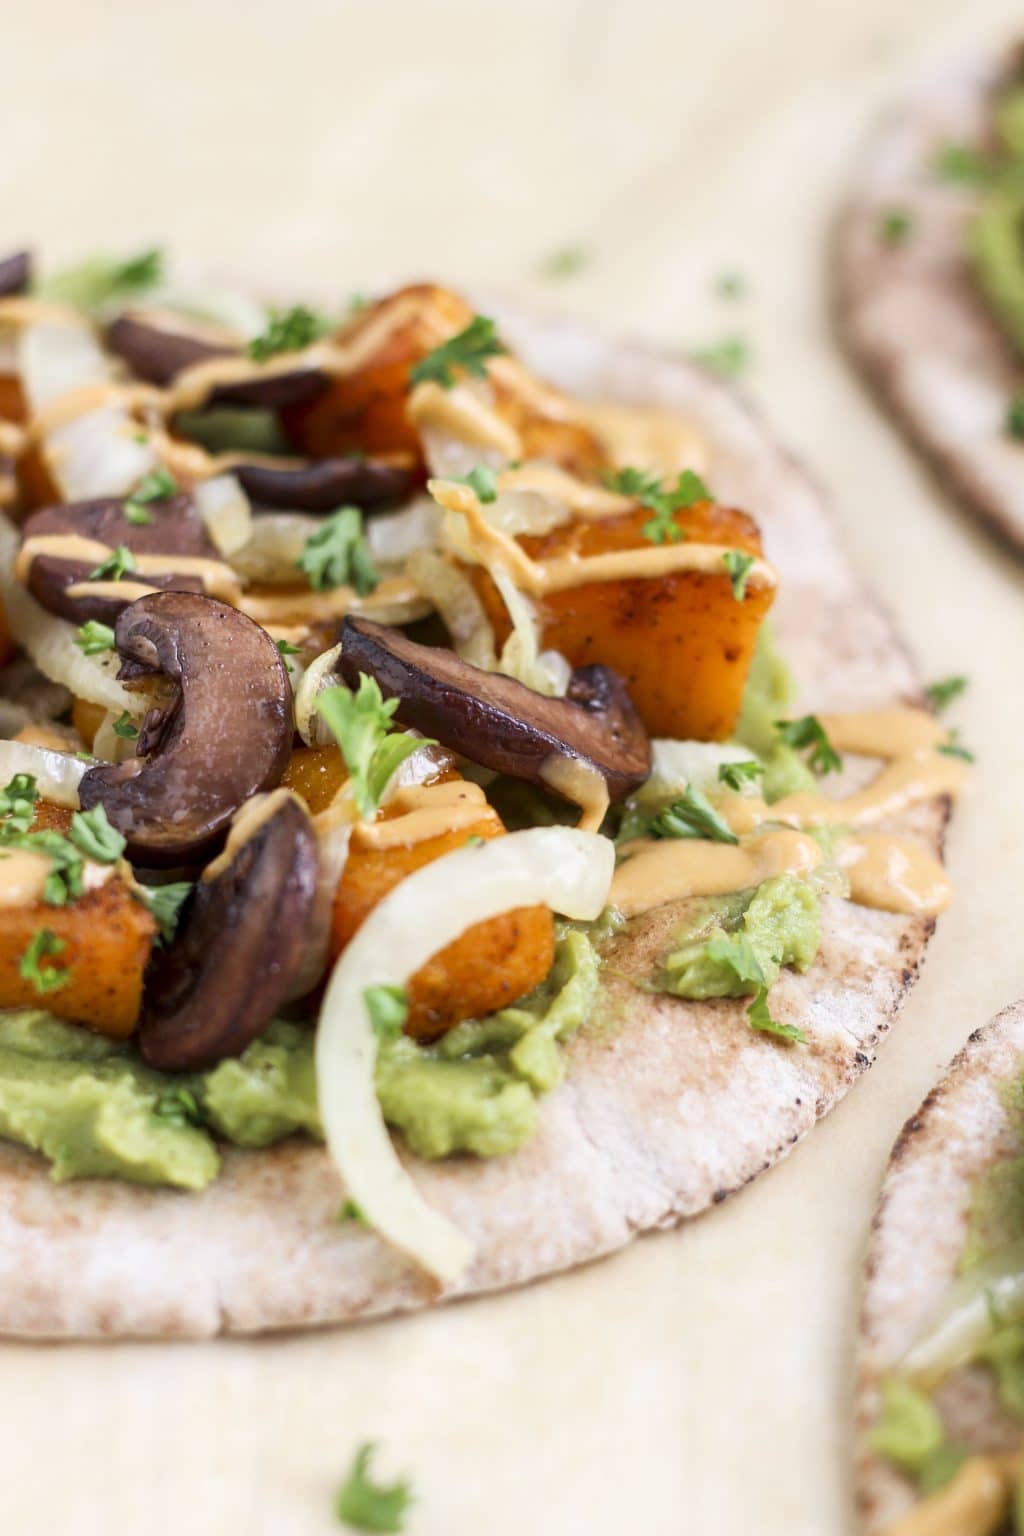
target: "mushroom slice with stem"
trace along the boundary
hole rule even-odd
[[[333,512],[343,505],[354,505],[367,510],[399,503],[410,489],[412,478],[409,469],[382,461],[349,456],[313,461],[297,467],[239,463],[232,470],[248,495],[255,501],[277,508],[315,512]]]
[[[105,335],[108,347],[126,362],[136,377],[159,386],[165,386],[186,368],[215,358],[234,355],[240,350],[237,345],[213,336],[209,328],[197,325],[195,330],[185,328],[180,317],[174,315],[172,323],[148,312],[123,312],[107,326]]]
[[[317,840],[309,813],[295,795],[284,789],[249,801],[237,816],[223,854],[209,867],[195,889],[172,944],[157,953],[148,972],[138,1037],[139,1050],[147,1064],[165,1071],[199,1070],[243,1051],[266,1026],[288,996],[304,958],[317,887]]]
[[[27,293],[32,280],[32,257],[28,250],[20,250],[0,260],[0,297],[10,297]]]
[[[267,632],[234,608],[199,594],[171,591],[147,594],[122,611],[115,628],[115,645],[122,659],[121,679],[134,679],[161,674],[178,688],[170,707],[152,711],[145,720],[135,756],[122,763],[89,769],[79,786],[83,810],[102,803],[111,823],[126,837],[128,857],[141,865],[166,866],[200,862],[219,843],[237,809],[255,794],[278,785],[288,761],[294,730],[292,689],[282,656]]]
[[[591,666],[574,672],[566,698],[552,698],[538,693],[514,679],[473,666],[449,650],[414,643],[401,632],[358,618],[346,618],[342,631],[341,674],[350,686],[357,686],[360,672],[375,678],[385,698],[399,697],[399,720],[480,765],[545,786],[575,801],[573,777],[601,775],[611,801],[623,799],[649,777],[651,762],[650,742],[621,679],[607,667]]]

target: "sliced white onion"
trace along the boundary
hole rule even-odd
[[[265,307],[243,293],[206,285],[200,280],[189,282],[183,278],[180,282],[174,280],[147,293],[145,305],[163,307],[236,332],[245,340],[250,340],[267,329],[267,313]]]
[[[251,539],[253,522],[251,504],[248,497],[237,478],[230,474],[222,474],[199,483],[193,490],[193,499],[214,545],[223,556],[230,557],[246,546]]]
[[[44,438],[47,466],[63,497],[69,501],[125,495],[160,462],[149,441],[138,441],[138,427],[124,408],[116,403],[107,403],[51,430]]]
[[[494,502],[482,504],[482,510],[488,522],[494,527],[511,536],[544,534],[571,521],[573,513],[568,504],[551,495],[547,495],[535,490],[512,489],[499,493]]]
[[[130,693],[115,677],[120,661],[112,652],[88,657],[75,644],[76,626],[51,614],[41,607],[12,573],[20,541],[17,531],[4,515],[0,513],[0,597],[12,634],[40,671],[78,697],[120,713],[126,710],[134,716],[142,713],[148,701],[138,693]]]
[[[343,800],[340,795],[329,810],[313,818],[318,844],[318,872],[313,911],[304,936],[304,955],[286,1000],[290,1001],[306,996],[321,980],[327,967],[334,899],[347,861],[354,811],[350,795]]]
[[[78,786],[89,765],[70,753],[65,753],[19,742],[6,740],[0,742],[0,787],[7,784],[18,773],[31,774],[36,780],[40,796],[45,800],[76,809],[79,805]]]
[[[652,743],[652,770],[650,776],[633,797],[636,803],[643,805],[664,801],[682,793],[688,785],[702,792],[719,788],[718,769],[724,763],[756,760],[756,754],[738,744],[656,738]],[[755,783],[751,788],[756,794],[758,788]]]
[[[30,411],[34,413],[65,394],[90,384],[104,382],[112,378],[113,364],[91,330],[82,325],[71,323],[64,325],[45,322],[27,326],[20,334],[18,352],[20,380]]]
[[[571,669],[566,658],[556,651],[539,652],[540,626],[535,607],[530,598],[520,591],[507,573],[496,567],[490,573],[501,595],[513,627],[494,669],[515,678],[537,692],[551,696],[564,696],[570,681]]]
[[[1018,1241],[969,1269],[954,1282],[945,1296],[940,1311],[902,1360],[901,1369],[923,1390],[932,1390],[952,1371],[972,1361],[1000,1322],[1015,1323],[1024,1319],[1024,1241]]]
[[[436,502],[428,496],[421,496],[403,509],[392,513],[376,515],[366,522],[366,537],[372,556],[381,564],[402,564],[417,550],[435,548],[438,542],[443,514]]]
[[[258,512],[252,519],[249,538],[244,545],[232,553],[231,563],[241,576],[250,582],[272,585],[277,584],[294,585],[297,579],[297,563],[307,540],[323,526],[323,520],[309,514],[282,512]]]
[[[316,710],[316,699],[324,689],[343,682],[338,667],[341,651],[340,643],[315,658],[306,669],[295,691],[295,707],[296,729],[306,746],[322,746],[334,743],[335,739],[329,728]]]
[[[407,568],[409,575],[425,598],[434,606],[445,624],[457,653],[462,659],[489,670],[495,670],[496,660],[493,631],[481,601],[467,576],[441,554],[421,549],[410,557]]]
[[[112,710],[108,710],[96,731],[92,745],[92,753],[96,758],[109,763],[120,763],[135,755],[134,738],[118,735],[113,726],[120,716]]]
[[[473,925],[522,906],[544,903],[561,914],[582,920],[596,919],[606,903],[614,865],[614,846],[605,838],[561,827],[531,829],[458,850],[413,872],[379,903],[350,942],[334,970],[323,1002],[316,1042],[318,1096],[327,1144],[347,1191],[374,1230],[444,1284],[455,1283],[473,1258],[474,1244],[442,1214],[427,1204],[398,1158],[383,1119],[375,1088],[377,1043],[364,1000],[367,986],[402,985],[429,959]]]

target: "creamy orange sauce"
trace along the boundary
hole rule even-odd
[[[654,407],[630,407],[600,403],[583,408],[583,419],[597,437],[612,463],[618,468],[633,467],[658,473],[664,479],[677,476],[684,469],[705,470],[708,462],[707,446],[697,429],[678,413]]]
[[[934,916],[946,911],[952,904],[954,891],[941,862],[919,845],[901,838],[876,833],[854,835],[841,841],[837,848],[837,861],[849,880],[850,900],[865,906],[910,915]]]
[[[433,784],[403,786],[388,801],[388,809],[399,813],[371,822],[360,822],[353,829],[353,841],[377,850],[412,846],[479,823],[482,813],[487,807],[486,797],[479,785],[468,781],[454,780]]]
[[[690,897],[724,895],[753,887],[772,877],[786,873],[803,874],[815,869],[823,860],[822,849],[812,836],[790,830],[780,829],[757,835],[739,846],[696,839],[637,840],[622,847],[624,860],[615,871],[609,901],[627,918],[670,902]]]
[[[447,432],[462,442],[495,452],[508,461],[522,458],[522,444],[518,433],[509,425],[485,396],[463,384],[447,389],[432,380],[417,385],[411,392],[406,405],[406,417],[421,431],[433,429]]]
[[[635,503],[629,498],[600,486],[579,479],[566,470],[552,464],[534,461],[504,470],[496,477],[499,492],[529,492],[553,501],[581,520],[591,520],[625,514],[633,510]]]
[[[888,1528],[887,1536],[995,1536],[1009,1513],[1021,1466],[1021,1453],[988,1456],[976,1454],[964,1462],[948,1484],[916,1505],[910,1513]]]
[[[595,833],[599,831],[609,807],[609,797],[606,781],[598,769],[578,759],[553,754],[541,767],[541,777],[548,786],[571,803],[580,807],[582,814],[578,826],[578,830]]]
[[[395,606],[409,610],[403,621],[430,613],[432,605],[422,598],[418,588],[410,578],[397,575],[383,579],[372,592],[361,597],[350,585],[319,591],[292,589],[275,592],[248,593],[240,596],[236,605],[263,627],[301,623],[308,625],[340,618],[349,613],[362,614],[372,618]]]
[[[238,577],[228,564],[203,557],[172,554],[135,554],[132,576],[167,574],[198,576],[208,594],[236,604],[241,590]],[[88,562],[99,568],[115,550],[103,542],[74,534],[37,535],[26,540],[19,551],[15,564],[15,576],[26,584],[34,558],[44,555],[64,560]],[[74,584],[71,590],[75,596],[96,592],[99,587],[109,588],[107,595],[124,595],[130,582],[87,581]]]
[[[0,907],[13,907],[30,906],[42,901],[47,879],[54,867],[52,860],[44,853],[29,849],[0,849]],[[114,866],[85,861],[83,873],[83,887],[86,894],[100,887],[114,875]]]
[[[251,840],[288,800],[295,800],[305,811],[305,803],[291,791],[285,788],[278,788],[268,793],[258,794],[243,803],[232,819],[230,830],[223,849],[219,855],[206,866],[201,877],[204,883],[215,879],[228,868],[241,849]]]

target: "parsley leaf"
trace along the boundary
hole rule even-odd
[[[772,1017],[768,1005],[768,988],[761,986],[746,1011],[751,1028],[769,1034],[791,1043],[807,1044],[807,1036],[796,1026],[779,1022]]]
[[[479,501],[483,504],[489,504],[496,501],[498,493],[496,477],[494,471],[484,465],[478,465],[468,474],[461,478],[461,482],[469,486],[475,493]]]
[[[154,1115],[170,1124],[180,1127],[200,1125],[203,1121],[196,1095],[191,1090],[183,1086],[174,1085],[163,1092],[153,1111]]]
[[[938,747],[938,752],[943,755],[970,763],[975,763],[975,755],[959,741],[957,732],[953,731],[950,735],[950,739]]]
[[[0,855],[5,848],[19,849],[44,855],[51,861],[51,868],[44,882],[43,902],[52,906],[63,906],[83,895],[84,860],[80,850],[67,838],[53,829],[25,831],[25,812],[23,811],[0,821]]]
[[[750,361],[750,349],[748,344],[741,336],[729,336],[718,343],[696,351],[693,355],[697,362],[722,377],[731,379],[743,371]]]
[[[725,551],[723,562],[731,579],[733,596],[736,601],[741,602],[745,599],[748,579],[756,557],[737,549]]]
[[[392,774],[407,757],[424,745],[437,745],[433,741],[391,728],[391,719],[398,706],[398,699],[383,701],[378,682],[362,673],[357,693],[341,685],[324,689],[315,700],[317,710],[337,740],[350,775],[357,807],[362,818],[369,819],[375,814]]]
[[[796,749],[811,748],[807,763],[815,773],[824,776],[842,768],[842,758],[833,748],[817,716],[809,715],[792,721],[776,721],[775,726],[781,741]]]
[[[505,352],[505,347],[497,336],[495,321],[479,314],[463,330],[425,355],[410,371],[410,382],[414,385],[424,382],[436,382],[446,389],[452,388],[455,382],[453,370],[457,368],[473,377],[485,377],[487,359]]]
[[[68,833],[69,840],[88,858],[96,862],[107,864],[115,863],[123,854],[126,841],[122,834],[110,825],[104,806],[99,804],[88,811],[78,811],[73,814]]]
[[[141,525],[153,524],[152,514],[147,509],[147,503],[168,498],[176,494],[180,488],[177,480],[166,467],[161,466],[145,475],[136,489],[126,501],[124,511],[126,519],[130,524]]]
[[[742,275],[734,271],[722,272],[715,280],[714,287],[718,297],[731,300],[742,297],[746,290],[746,283]]]
[[[739,840],[703,793],[688,784],[682,795],[658,812],[649,825],[648,834],[655,838],[701,838],[735,845]]]
[[[737,980],[744,983],[752,983],[757,991],[766,987],[766,978],[748,933],[741,929],[731,933],[720,932],[715,934],[707,941],[706,952],[709,959],[732,970]]]
[[[357,1202],[349,1198],[343,1204],[338,1216],[338,1221],[354,1221],[365,1226],[370,1226],[362,1209]]]
[[[1024,440],[1024,392],[1014,396],[1008,408],[1005,423],[1007,434],[1016,440]]]
[[[283,639],[280,639],[274,642],[283,659],[286,670],[290,673],[294,673],[294,668],[291,663],[287,660],[288,656],[302,653],[302,647],[294,645]]]
[[[388,1485],[373,1482],[369,1465],[377,1447],[372,1443],[365,1443],[358,1449],[352,1466],[337,1496],[336,1511],[339,1520],[357,1530],[370,1532],[397,1533],[403,1531],[406,1512],[413,1496],[409,1481],[402,1479]]]
[[[161,943],[166,944],[174,937],[178,924],[181,908],[193,889],[192,882],[171,882],[158,886],[137,886],[135,892],[156,920],[159,930]]]
[[[72,974],[71,969],[48,966],[44,969],[41,962],[59,955],[66,947],[66,941],[59,938],[47,927],[36,931],[18,963],[18,971],[22,979],[30,983],[38,994],[42,996],[60,989],[66,985]]]
[[[36,778],[26,773],[16,773],[0,795],[0,815],[5,833],[27,833],[34,819],[36,801],[40,798]]]
[[[117,720],[113,722],[112,729],[119,738],[131,740],[138,737],[139,732],[126,709]]]
[[[96,620],[90,620],[78,627],[74,643],[86,655],[94,655],[114,649],[115,637],[113,628]]]
[[[320,590],[351,584],[360,595],[365,595],[375,589],[380,579],[364,534],[362,512],[354,506],[345,506],[329,517],[318,530],[307,539],[296,566],[307,574],[311,587]]]
[[[976,149],[965,144],[949,143],[942,147],[934,161],[936,173],[943,179],[966,184],[979,184],[988,181],[994,172],[990,161]]]
[[[755,759],[737,762],[729,762],[720,764],[718,770],[718,780],[735,791],[740,791],[743,785],[765,774],[765,767]]]
[[[265,361],[282,352],[303,350],[324,335],[330,328],[329,320],[301,304],[286,310],[271,310],[267,329],[249,342],[249,356],[256,361]]]
[[[580,245],[567,245],[551,252],[540,264],[538,272],[542,278],[555,281],[568,279],[575,276],[590,264],[591,256],[587,249]]]
[[[115,288],[146,288],[154,286],[162,280],[164,263],[163,253],[157,248],[150,248],[118,265],[113,268],[110,275],[111,284]]]
[[[364,989],[363,996],[374,1032],[380,1041],[396,1040],[401,1034],[410,1009],[405,986],[387,985],[374,985]]]
[[[91,581],[107,579],[118,581],[128,572],[136,571],[136,561],[130,549],[123,544],[117,546],[103,562],[89,573],[87,579]]]
[[[901,208],[891,208],[883,211],[879,219],[878,231],[880,237],[885,244],[895,247],[905,243],[913,228],[913,220],[909,212]]]
[[[664,489],[658,476],[632,467],[627,467],[605,480],[610,489],[635,500],[655,514],[643,527],[643,535],[652,543],[677,542],[686,536],[674,521],[675,514],[710,498],[710,493],[700,476],[691,470],[682,470],[674,488]]]
[[[966,676],[958,675],[939,680],[926,686],[924,691],[927,698],[936,712],[941,712],[954,700],[964,692],[969,684]]]

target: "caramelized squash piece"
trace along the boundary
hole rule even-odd
[[[473,926],[433,957],[408,981],[410,1011],[405,1032],[421,1039],[433,1039],[464,1019],[483,1016],[515,1001],[546,978],[554,958],[554,931],[552,915],[544,906],[517,909]],[[406,876],[445,854],[462,847],[472,835],[488,839],[504,835],[505,828],[491,807],[481,807],[480,817],[473,824],[415,844],[377,849],[353,843],[335,899],[332,924],[332,955],[339,954],[377,903]]]
[[[149,911],[132,896],[127,885],[114,874],[104,885],[62,908],[40,902],[24,907],[0,907],[0,1008],[44,1008],[63,1019],[78,1023],[106,1036],[125,1037],[133,1033],[139,1014],[144,976],[157,927]],[[49,929],[66,947],[43,963],[42,969],[55,968],[71,971],[65,985],[42,994],[20,974],[19,964],[40,929]],[[38,807],[33,829],[66,831],[72,813],[65,808],[42,801]]]
[[[32,442],[18,459],[15,468],[20,504],[15,514],[15,520],[21,522],[30,511],[62,502],[63,498],[54,480],[39,442]]]
[[[302,796],[314,816],[320,813],[330,805],[347,777],[347,770],[340,751],[336,746],[304,747],[294,749],[280,784]]]
[[[24,394],[19,375],[5,373],[0,375],[0,419],[20,425],[26,422],[28,415]]]
[[[724,569],[720,575],[685,570],[659,577],[596,582],[557,592],[538,601],[543,646],[561,651],[574,668],[600,662],[616,670],[624,679],[634,702],[651,736],[723,740],[733,729],[761,623],[775,595],[770,587],[749,587],[743,602],[734,598],[730,577]],[[652,514],[644,508],[617,517],[572,523],[540,536],[522,537],[519,542],[530,556],[539,560],[570,555],[582,556],[650,546],[642,531]],[[687,539],[762,554],[758,526],[745,514],[706,501],[676,515],[676,523]],[[511,630],[505,606],[487,574],[477,567],[471,573],[501,645]]]
[[[72,723],[82,740],[87,751],[91,751],[96,734],[106,715],[104,706],[76,697],[72,707]]]

